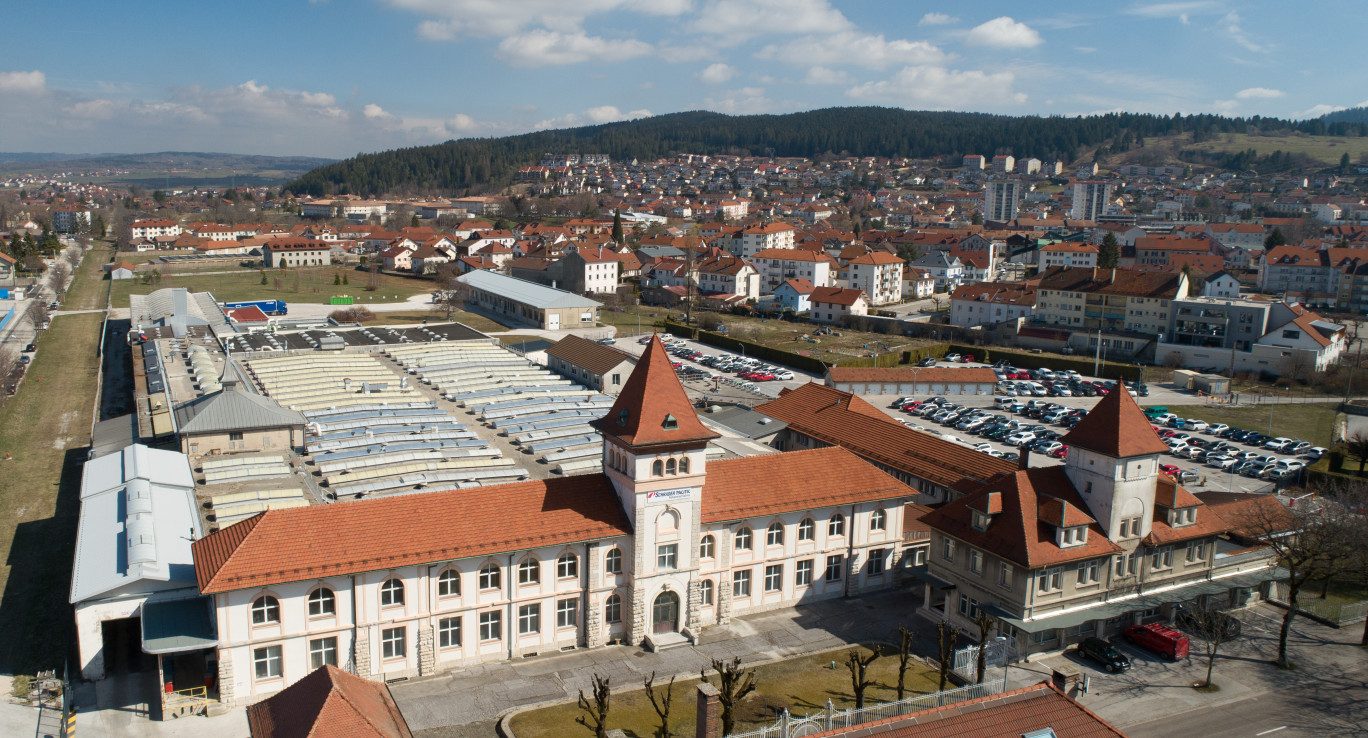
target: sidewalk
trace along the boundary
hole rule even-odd
[[[493,724],[501,714],[513,708],[574,700],[580,689],[590,690],[594,674],[608,675],[616,687],[625,691],[641,685],[643,678],[655,671],[660,679],[673,675],[694,677],[715,658],[728,659],[739,656],[746,665],[821,652],[856,642],[890,641],[901,624],[918,631],[914,653],[934,653],[931,624],[912,615],[919,598],[905,592],[887,592],[846,600],[833,600],[736,619],[730,625],[705,628],[699,644],[652,653],[630,646],[605,647],[507,663],[489,664],[392,685],[391,690],[413,732],[432,731],[431,736],[494,736]]]

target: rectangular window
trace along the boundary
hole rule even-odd
[[[882,575],[886,569],[887,549],[875,549],[870,552],[870,556],[868,564],[868,575],[873,576]]]
[[[1097,561],[1080,563],[1077,567],[1077,584],[1081,586],[1085,585],[1096,584],[1099,580],[1099,566]]]
[[[572,628],[577,626],[578,602],[577,598],[560,599],[557,603],[557,628]]]
[[[677,568],[677,544],[663,544],[658,547],[658,554],[657,563],[658,569],[665,570],[672,570]]]
[[[1172,549],[1166,546],[1156,550],[1152,555],[1151,566],[1151,570],[1164,570],[1172,568]]]
[[[958,610],[961,615],[971,620],[977,618],[980,613],[980,610],[978,601],[965,595],[961,594],[959,598]]]
[[[843,573],[843,555],[831,555],[826,557],[826,568],[824,577],[827,582],[835,582],[841,580]]]
[[[751,593],[751,571],[747,570],[735,571],[733,577],[733,597],[749,597]]]
[[[998,584],[1004,588],[1009,589],[1013,588],[1013,581],[1014,573],[1012,565],[1004,562],[1001,562],[999,567]]]
[[[1197,541],[1189,544],[1186,559],[1189,563],[1205,560],[1205,542]]]
[[[310,666],[311,670],[317,669],[325,665],[338,666],[337,637],[329,637],[327,638],[314,639],[309,642]]]
[[[382,659],[397,659],[406,657],[406,627],[386,629],[381,631]]]
[[[970,570],[976,574],[982,574],[983,568],[983,556],[982,552],[976,549],[970,549],[969,556],[969,562]]]
[[[534,634],[539,632],[540,628],[540,608],[539,604],[531,604],[519,606],[518,622],[519,634]]]
[[[811,559],[797,561],[795,571],[795,586],[806,586],[812,583],[814,561]]]
[[[782,590],[783,564],[766,565],[765,572],[765,592],[776,592]]]
[[[253,656],[255,679],[278,678],[282,676],[282,647],[277,645],[254,649]]]
[[[1062,568],[1058,567],[1042,571],[1039,577],[1039,592],[1044,593],[1059,591],[1062,586]]]
[[[461,644],[461,617],[450,617],[438,620],[439,648],[448,648],[459,647]]]
[[[243,441],[243,432],[229,432],[229,441]]]
[[[501,611],[491,611],[479,614],[480,641],[502,640],[502,632]]]
[[[954,539],[946,538],[943,545],[943,556],[944,560],[952,562],[954,561],[955,552]]]

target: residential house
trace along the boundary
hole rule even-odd
[[[904,267],[903,290],[904,299],[925,299],[931,297],[935,291],[935,279],[930,273],[916,269],[910,266]]]
[[[278,238],[267,242],[261,248],[264,266],[268,268],[281,268],[311,266],[329,266],[332,262],[331,247],[328,243],[301,238]]]
[[[719,254],[710,258],[704,259],[697,264],[696,277],[698,287],[703,296],[715,296],[724,297],[733,294],[738,301],[754,301],[760,299],[761,283],[759,271],[747,260],[724,254]]]
[[[787,279],[773,290],[773,297],[780,310],[797,314],[810,311],[810,296],[815,288],[810,280],[803,278]]]
[[[182,232],[182,228],[177,221],[166,219],[153,219],[151,220],[135,220],[130,226],[130,238],[135,239],[146,239],[150,240],[162,236],[179,236]]]
[[[1187,276],[1181,272],[1156,271],[1151,272],[1123,269],[1053,268],[1042,275],[1038,286],[1034,323],[1071,331],[1070,346],[1079,351],[1096,351],[1101,331],[1102,348],[1129,356],[1145,348],[1149,340],[1168,330],[1171,301],[1187,297],[1189,286]]]
[[[762,294],[772,291],[785,281],[791,279],[808,279],[814,286],[821,287],[832,286],[835,281],[835,261],[825,253],[796,249],[768,249],[757,252],[748,260],[756,267],[760,274]]]
[[[809,317],[813,322],[830,323],[840,322],[845,316],[862,316],[868,314],[869,302],[863,290],[831,287],[815,287],[809,296]]]
[[[1138,238],[1135,243],[1135,263],[1137,267],[1155,267],[1168,268],[1172,263],[1172,257],[1179,254],[1190,255],[1214,255],[1214,242],[1203,238],[1192,239],[1163,236]]]
[[[885,251],[870,251],[848,261],[845,265],[846,278],[845,283],[847,288],[864,291],[872,306],[891,304],[902,301],[902,276],[905,263],[901,258]]]
[[[1061,241],[1041,247],[1038,252],[1039,258],[1037,266],[1042,272],[1054,267],[1091,268],[1096,267],[1098,255],[1100,250],[1098,246],[1090,243],[1068,242]]]
[[[934,251],[923,255],[911,263],[911,269],[930,274],[935,281],[935,291],[940,292],[951,292],[964,281],[964,267],[960,259],[943,251]]]
[[[408,272],[413,270],[412,257],[415,251],[413,247],[405,245],[394,245],[388,247],[380,253],[383,269],[392,272],[397,271]]]
[[[1202,296],[1217,298],[1236,298],[1240,297],[1241,283],[1229,272],[1222,270],[1207,275],[1202,286]]]
[[[1324,370],[1339,360],[1346,346],[1345,328],[1295,304],[1238,298],[1194,297],[1173,301],[1167,331],[1156,349],[1156,357],[1166,362],[1172,361],[1184,367],[1227,372],[1249,371],[1298,378]]]
[[[122,280],[135,278],[136,265],[127,262],[120,261],[109,266],[109,274],[111,280]]]
[[[280,692],[247,708],[246,715],[250,738],[306,738],[310,736],[346,736],[350,738],[412,738],[412,733],[386,684],[361,678],[338,668],[334,650],[330,661],[326,652],[311,653],[310,663],[314,671]]]
[[[753,225],[744,229],[732,237],[728,249],[735,256],[748,259],[767,249],[793,249],[796,231],[794,227],[780,221]]]
[[[607,247],[600,246],[591,248],[574,248],[559,260],[558,265],[562,288],[573,292],[597,294],[612,294],[616,293],[620,283],[618,270],[620,265],[616,251]]]
[[[1036,299],[1036,285],[1032,283],[978,283],[958,286],[950,295],[950,325],[965,327],[988,327],[1022,318],[1030,319],[1034,314]]]
[[[620,349],[570,334],[545,350],[548,368],[577,383],[594,390],[615,396],[621,392],[636,363],[635,358]]]

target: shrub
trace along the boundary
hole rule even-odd
[[[28,699],[32,686],[32,677],[20,674],[14,676],[12,679],[11,696],[21,699]]]
[[[360,323],[372,320],[376,317],[373,312],[366,308],[358,306],[335,311],[329,314],[329,318],[338,323]]]

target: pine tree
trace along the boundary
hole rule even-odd
[[[620,245],[624,242],[624,236],[620,209],[615,209],[611,237],[614,242]]]
[[[1103,242],[1100,248],[1097,263],[1100,268],[1113,269],[1118,267],[1120,259],[1120,248],[1114,233],[1108,232],[1104,237]]]

